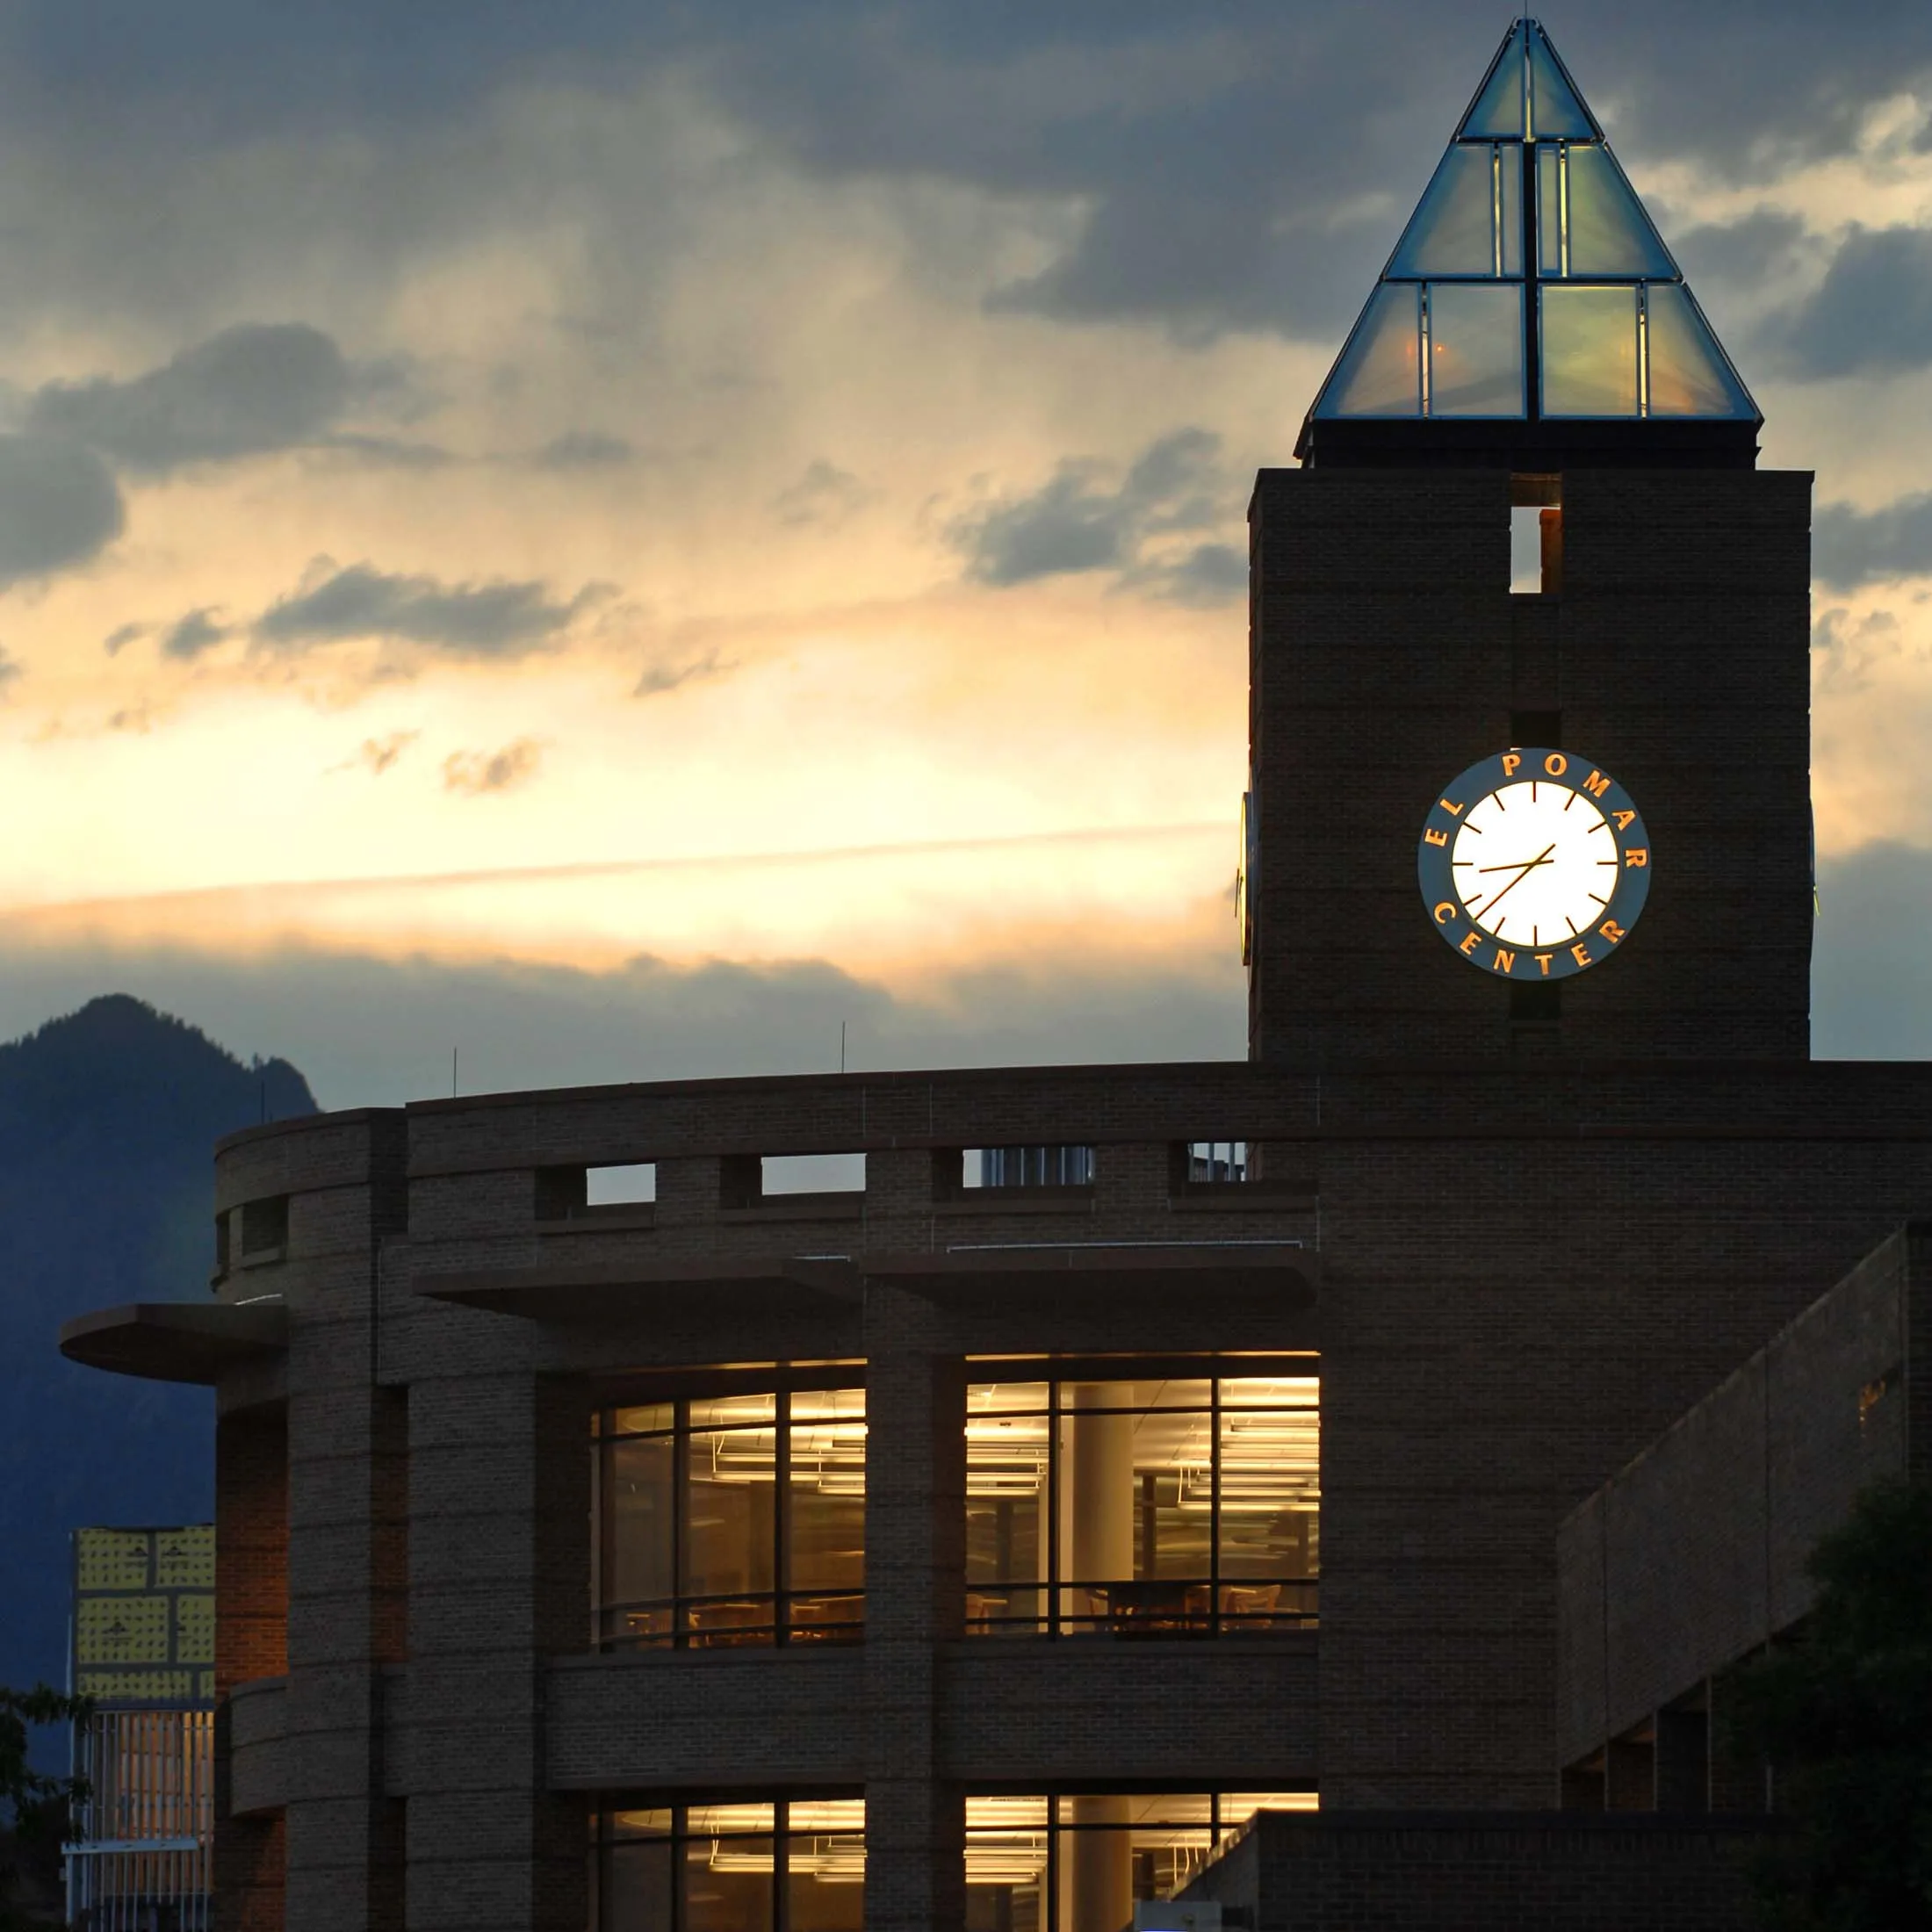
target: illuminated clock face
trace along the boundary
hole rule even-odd
[[[1627,939],[1647,898],[1652,867],[1648,836],[1633,801],[1608,774],[1575,754],[1551,748],[1512,748],[1468,768],[1445,789],[1426,818],[1418,859],[1418,880],[1431,919],[1445,941],[1480,970],[1518,980],[1563,978],[1602,962]]]

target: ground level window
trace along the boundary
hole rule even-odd
[[[866,1402],[862,1388],[796,1388],[621,1406],[600,1412],[594,1445],[600,1528],[596,1586],[597,1636],[605,1649],[854,1641],[863,1634]]]
[[[973,1635],[1196,1636],[1313,1626],[1316,1620],[1319,1568],[1319,1381],[1309,1363],[1289,1362],[1276,1373],[1218,1377],[1143,1373],[1135,1379],[1013,1380],[970,1385],[967,1421],[967,1631]]]
[[[1259,1809],[1313,1810],[1318,1802],[1313,1791],[1301,1791],[969,1797],[966,1801],[967,1932],[1118,1932],[1133,1923],[1137,1903],[1175,1897]]]
[[[600,1820],[596,1885],[598,1932],[861,1932],[864,1921],[864,1805],[861,1799],[792,1800],[788,1802],[681,1806],[603,1813]]]

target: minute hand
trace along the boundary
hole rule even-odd
[[[1486,921],[1490,918],[1502,898],[1525,877],[1529,870],[1549,861],[1554,848],[1554,840],[1541,854],[1531,861],[1524,862],[1517,871],[1517,876],[1499,890],[1483,909],[1482,917]]]

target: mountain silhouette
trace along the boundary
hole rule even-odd
[[[204,1299],[213,1263],[212,1144],[220,1135],[260,1121],[317,1112],[304,1077],[282,1059],[243,1063],[191,1027],[125,994],[104,996],[0,1049],[0,1683],[65,1683],[71,1529],[87,1524],[171,1524],[210,1519],[213,1509],[213,1392],[111,1375],[68,1364],[56,1351],[59,1325],[76,1315],[128,1301]]]

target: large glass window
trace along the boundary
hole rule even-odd
[[[854,1640],[862,1634],[866,1435],[864,1391],[854,1388],[796,1388],[620,1406],[600,1416],[596,1448],[601,1528],[597,1635],[608,1649]]]
[[[1315,1809],[1316,1793],[1306,1791],[970,1797],[966,1799],[967,1932],[1117,1932],[1134,1922],[1136,1903],[1172,1898],[1260,1809]]]
[[[675,1806],[604,1813],[600,1820],[596,1921],[601,1932],[861,1932],[863,1924],[864,1805],[861,1799]]]
[[[1319,1567],[1319,1381],[1298,1365],[1278,1374],[1231,1377],[1147,1375],[1136,1380],[1021,1380],[973,1383],[968,1389],[966,1623],[970,1635],[1199,1635],[1311,1627],[1316,1620]]]

